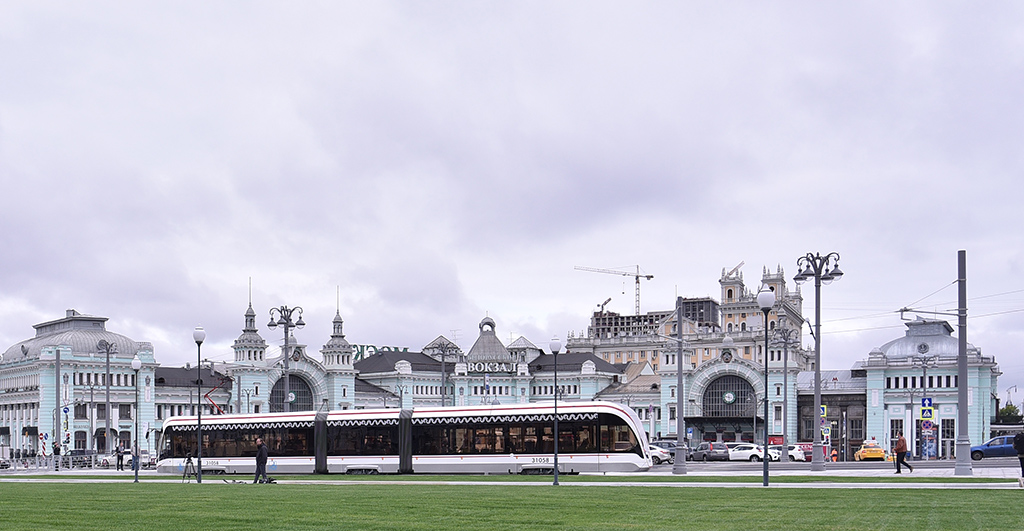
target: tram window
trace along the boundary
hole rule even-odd
[[[633,452],[640,453],[640,449],[635,434],[623,420],[617,416],[601,414],[601,452]]]
[[[538,449],[538,445],[537,426],[526,426],[524,436],[524,446],[523,453],[537,453]]]
[[[454,428],[455,453],[471,453],[472,449],[472,431],[467,428]]]
[[[547,425],[541,428],[540,432],[541,436],[540,441],[540,453],[552,453],[554,449],[553,426]]]
[[[394,455],[398,454],[397,441],[397,426],[328,426],[328,455]],[[311,430],[307,440],[312,441]],[[308,455],[312,455],[312,447],[310,449]]]
[[[520,453],[524,453],[525,443],[523,436],[523,426],[509,426],[509,450],[513,452]]]

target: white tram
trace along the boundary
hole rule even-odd
[[[554,465],[554,402],[526,404],[335,411],[206,416],[202,423],[202,473],[255,473],[256,437],[262,437],[269,448],[268,474],[358,473],[467,473],[536,474],[551,473]],[[646,471],[652,465],[645,433],[635,412],[613,402],[562,402],[558,404],[559,439],[558,473]],[[164,421],[157,471],[181,474],[187,459],[196,455],[197,417],[175,417]]]

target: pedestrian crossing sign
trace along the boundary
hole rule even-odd
[[[934,408],[930,407],[925,407],[921,409],[921,418],[930,420],[934,418]]]

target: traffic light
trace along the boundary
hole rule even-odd
[[[59,442],[55,441],[53,443],[53,455],[60,455],[60,450],[61,448]]]

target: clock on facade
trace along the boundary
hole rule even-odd
[[[727,391],[722,394],[722,398],[723,402],[727,404],[731,404],[735,402],[736,396],[734,392],[730,391]]]

